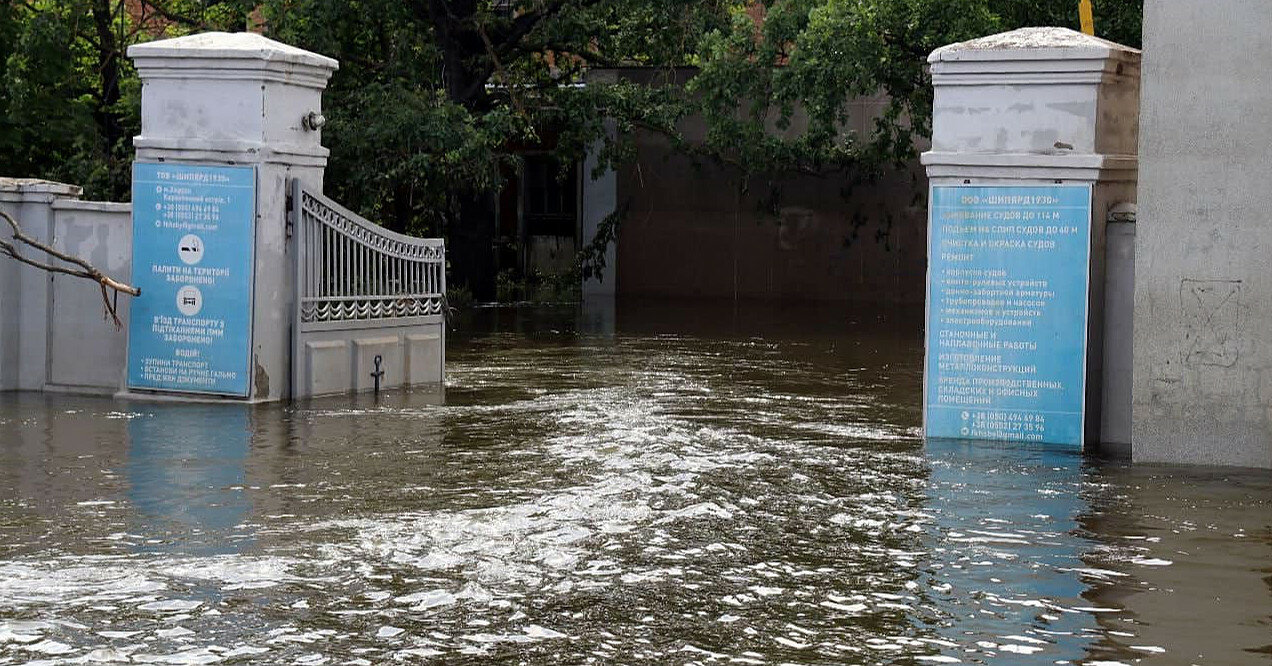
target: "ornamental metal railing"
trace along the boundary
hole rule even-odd
[[[445,251],[443,240],[415,238],[389,231],[362,218],[322,195],[307,189],[297,180],[293,185],[294,230],[297,253],[298,317],[301,327],[329,322],[373,322],[380,320],[439,316],[444,313],[445,273]]]

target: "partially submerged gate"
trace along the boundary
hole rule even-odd
[[[293,234],[297,292],[293,329],[292,394],[295,398],[407,385],[440,384],[444,378],[445,250],[443,240],[414,238],[389,231],[362,218],[293,179],[290,212]]]

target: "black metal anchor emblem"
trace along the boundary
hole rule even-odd
[[[382,355],[376,355],[374,359],[375,372],[370,373],[374,381],[374,392],[378,394],[381,388],[381,381],[386,372],[381,368],[382,362]]]

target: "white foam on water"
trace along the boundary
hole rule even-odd
[[[536,624],[532,624],[525,627],[523,630],[526,635],[532,638],[544,640],[567,638],[567,634],[556,631]]]
[[[152,654],[131,654],[132,661],[139,663],[147,663],[168,664],[184,666],[196,666],[217,663],[223,661],[223,657],[207,648],[197,648],[169,654],[156,655]]]
[[[1004,640],[1015,641],[1021,643],[1027,643],[1037,645],[1047,645],[1051,644],[1047,641],[1027,636],[1015,635],[999,636]]]
[[[389,639],[394,638],[406,632],[406,630],[398,627],[390,626],[381,626],[376,633],[376,638],[381,639]]]
[[[73,601],[81,605],[94,605],[101,602],[121,600],[142,593],[166,589],[165,583],[153,580],[140,567],[104,559],[99,565],[88,558],[55,558],[34,563],[10,562],[0,563],[0,608],[13,608],[65,604]]]
[[[0,628],[0,644],[9,643],[32,643],[41,640],[42,635],[33,633],[21,633],[13,631],[8,628]]]
[[[65,643],[50,639],[47,639],[37,642],[25,645],[21,648],[29,651],[52,655],[63,655],[75,651],[73,647]]]
[[[155,601],[138,606],[139,610],[158,612],[184,612],[192,610],[202,605],[202,602],[194,600],[170,599],[172,600]]]
[[[231,658],[243,656],[252,656],[271,652],[268,648],[244,645],[234,648],[223,653],[222,656],[226,658]]]
[[[87,653],[77,660],[86,663],[128,663],[132,660],[128,652],[123,650],[112,648],[97,648]]]
[[[394,602],[401,604],[412,604],[412,610],[418,611],[427,610],[432,608],[454,604],[458,599],[454,593],[444,589],[436,589],[395,597]]]
[[[822,601],[819,605],[830,609],[855,614],[861,613],[869,608],[865,603],[846,604],[835,603],[831,601]]]

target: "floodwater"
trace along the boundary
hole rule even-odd
[[[617,311],[487,310],[465,317],[450,342],[447,390],[324,400],[286,408],[147,404],[32,394],[0,394],[0,663],[288,664],[509,663],[746,664],[1272,664],[1272,473],[1130,466],[1051,449],[923,442],[918,433],[922,341],[914,314],[694,306],[623,307]]]

